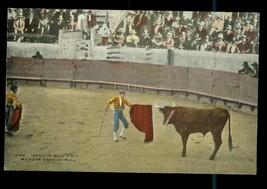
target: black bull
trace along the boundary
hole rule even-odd
[[[185,107],[174,107],[166,106],[164,107],[156,107],[162,112],[164,116],[164,120],[163,124],[165,125],[169,124],[173,124],[176,130],[181,136],[182,142],[183,142],[182,157],[186,157],[186,149],[188,138],[191,133],[201,133],[205,136],[209,132],[211,132],[215,144],[215,148],[209,159],[212,160],[214,159],[222,143],[221,135],[227,121],[228,119],[229,125],[229,132],[228,141],[229,149],[231,152],[233,147],[230,126],[230,116],[229,112],[225,109],[218,108],[214,109],[200,109]]]

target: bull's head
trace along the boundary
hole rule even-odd
[[[172,115],[175,105],[174,101],[172,105],[173,106],[161,106],[156,103],[155,102],[155,106],[158,110],[159,109],[160,112],[163,113],[164,118],[163,122],[163,126],[164,125],[168,124]]]

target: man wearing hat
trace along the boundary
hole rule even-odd
[[[258,77],[259,69],[259,65],[255,62],[252,64],[251,65],[253,68],[251,75],[251,77],[253,77],[257,78]]]
[[[25,25],[25,20],[23,15],[21,14],[20,13],[16,19],[13,24],[14,32],[16,34],[19,33],[23,34],[24,33]],[[24,37],[22,37],[24,36],[18,37],[15,35],[14,37],[14,41],[18,41],[20,42],[24,40]]]
[[[163,47],[163,41],[162,36],[160,32],[158,32],[158,33],[154,35],[151,42],[152,44],[152,48],[159,48]]]
[[[166,38],[163,42],[163,46],[166,48],[173,48],[174,46],[175,41],[174,41],[173,37],[173,33],[172,32],[168,32],[166,35]]]
[[[227,53],[231,53],[232,52],[231,49],[232,48],[234,39],[232,38],[234,38],[234,34],[232,30],[232,26],[230,25],[229,24],[226,28],[226,29],[223,33],[224,40],[226,43],[226,51]]]
[[[126,45],[129,47],[137,47],[140,41],[140,38],[136,35],[136,31],[135,30],[131,30],[130,33],[131,34],[126,37]]]
[[[125,110],[125,105],[129,106],[130,107],[131,105],[125,97],[126,91],[122,91],[119,91],[119,95],[113,97],[106,102],[106,106],[105,111],[107,111],[108,110],[110,105],[113,104],[114,114],[114,119],[113,134],[113,138],[115,142],[118,142],[117,133],[117,132],[119,128],[119,121],[120,119],[123,124],[123,126],[120,133],[120,138],[126,140],[125,133],[125,131],[128,127],[128,122],[123,113],[124,108]]]
[[[212,51],[219,52],[225,52],[226,46],[226,42],[225,44],[223,33],[219,33],[217,37],[216,41],[214,41],[212,49]]]
[[[247,41],[247,37],[246,35],[242,35],[242,39],[240,43],[237,44],[237,53],[245,54],[250,52],[250,45]]]
[[[240,73],[238,74],[245,75],[253,73],[253,71],[246,60],[245,62],[244,60],[243,64],[243,68],[237,72]]]
[[[118,47],[122,47],[125,43],[125,40],[124,33],[123,29],[119,28],[112,36],[113,45]]]

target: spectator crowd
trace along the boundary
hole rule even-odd
[[[253,12],[203,12],[195,11],[191,12],[185,11],[159,11],[129,10],[115,31],[111,31],[108,22],[98,25],[97,16],[93,11],[81,9],[54,9],[8,8],[7,32],[9,33],[7,41],[26,42],[53,43],[57,43],[60,30],[72,31],[79,30],[83,31],[83,39],[90,39],[90,30],[94,27],[95,33],[101,39],[98,45],[108,46],[150,48],[171,48],[188,50],[209,51],[229,53],[240,53],[259,54],[260,14]],[[31,37],[28,35],[17,35],[19,34],[39,34],[38,37]],[[55,36],[49,38],[48,35]]]

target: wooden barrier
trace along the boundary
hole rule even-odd
[[[235,73],[196,68],[181,67],[170,65],[156,65],[125,62],[86,60],[53,59],[37,60],[30,58],[13,58],[8,60],[7,65],[7,79],[13,82],[19,80],[27,80],[36,81],[45,87],[50,82],[64,83],[68,87],[77,87],[78,84],[94,85],[100,88],[106,86],[110,86],[116,89],[123,87],[129,90],[139,88],[143,93],[147,90],[152,90],[157,92],[162,91],[168,92],[171,94],[179,93],[187,96],[194,95],[199,99],[202,97],[209,98],[211,103],[215,100],[220,100],[227,104],[226,102],[234,103],[240,108],[244,105],[249,106],[253,112],[257,105],[258,96],[258,78],[253,78],[249,76],[240,75]]]

